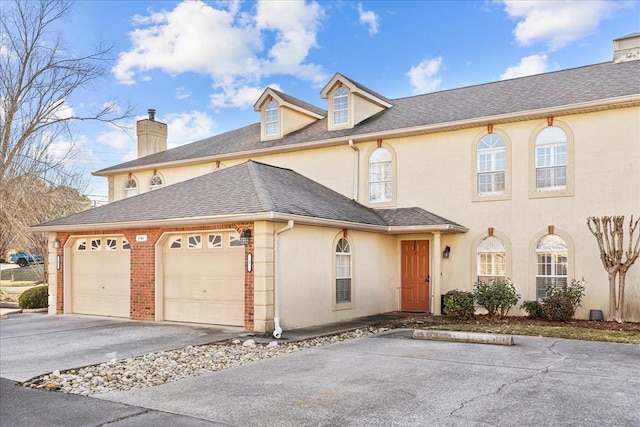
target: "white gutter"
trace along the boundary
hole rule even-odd
[[[444,233],[449,232],[467,232],[468,228],[452,224],[436,225],[397,226],[375,225],[338,220],[317,218],[291,214],[284,214],[270,211],[261,213],[245,214],[233,214],[196,217],[188,217],[172,219],[154,220],[108,223],[36,226],[28,227],[32,231],[45,232],[102,231],[141,228],[176,227],[190,225],[202,225],[232,222],[279,221],[293,221],[306,225],[329,227],[387,234],[399,234],[440,231]]]
[[[353,200],[358,201],[359,191],[359,149],[354,145],[353,139],[349,139],[348,143],[351,148],[355,151],[354,172],[354,193]]]
[[[274,328],[273,335],[276,339],[280,339],[282,334],[282,330],[280,326],[280,308],[279,299],[278,280],[279,274],[277,274],[279,269],[278,258],[278,235],[292,229],[294,225],[294,220],[289,220],[286,226],[279,229],[274,232],[274,252],[273,256],[274,268]]]
[[[389,130],[350,136],[356,142],[374,141],[378,139],[386,139],[412,135],[425,134],[481,126],[489,123],[498,124],[546,117],[550,115],[556,116],[572,114],[586,110],[597,111],[608,108],[619,108],[640,105],[640,94],[635,95],[628,95],[602,100],[591,101],[567,105],[488,116],[441,123]],[[120,173],[157,168],[173,167],[250,157],[259,155],[283,152],[293,152],[313,148],[318,148],[343,144],[345,140],[344,137],[307,142],[295,143],[273,147],[194,158],[113,169],[96,171],[91,174],[97,176],[108,176]]]

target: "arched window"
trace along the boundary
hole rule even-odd
[[[352,300],[352,292],[351,281],[352,277],[351,258],[351,250],[349,242],[346,238],[341,238],[337,241],[335,258],[336,274],[335,299],[335,304],[346,303],[350,303]]]
[[[543,299],[546,295],[546,290],[548,285],[562,285],[567,284],[568,268],[568,247],[564,239],[554,234],[550,234],[541,238],[536,245],[536,299]]]
[[[505,143],[502,137],[498,134],[492,133],[485,136],[480,140],[477,146],[477,191],[479,195],[496,194],[504,193],[505,189],[505,174],[506,156]]]
[[[278,114],[278,105],[275,101],[271,101],[266,105],[265,112],[265,135],[270,136],[278,135],[279,131]]]
[[[125,187],[125,197],[130,197],[134,196],[138,194],[138,187],[137,182],[134,178],[130,178],[125,181],[124,189]]]
[[[494,280],[497,282],[504,283],[506,276],[506,251],[504,242],[496,236],[488,236],[479,242],[477,249],[477,262],[478,282],[485,283],[489,283]]]
[[[334,91],[333,96],[333,121],[334,125],[344,124],[348,123],[348,91],[344,87],[340,87]]]
[[[152,190],[158,189],[163,187],[163,180],[161,176],[157,174],[150,179],[149,188]]]
[[[392,156],[389,150],[382,148],[375,149],[369,158],[369,201],[373,203],[391,201],[393,196],[393,173]]]
[[[535,141],[536,190],[543,191],[565,190],[567,187],[567,136],[565,132],[562,128],[555,126],[549,126],[542,129],[537,135]]]

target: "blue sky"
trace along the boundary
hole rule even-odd
[[[259,116],[251,107],[267,85],[300,99],[326,109],[318,92],[337,71],[391,99],[603,62],[612,60],[612,40],[640,30],[640,1],[305,1],[236,2],[232,1],[78,1],[60,29],[72,52],[87,52],[100,41],[113,45],[115,62],[108,77],[101,83],[66,100],[66,107],[78,112],[106,102],[135,105],[136,118],[127,123],[128,132],[102,123],[74,125],[77,154],[69,166],[84,170],[89,181],[88,193],[96,200],[106,200],[107,187],[105,178],[91,177],[90,172],[135,158],[135,120],[145,118],[148,107],[157,109],[156,119],[169,124],[169,148],[259,121]],[[61,150],[68,142],[60,141]]]

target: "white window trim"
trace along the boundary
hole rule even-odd
[[[355,307],[355,263],[353,239],[349,237],[345,237],[342,233],[339,233],[334,240],[331,248],[332,252],[332,292],[331,296],[332,306],[332,310],[336,311],[352,309]],[[336,300],[337,290],[337,280],[339,279],[337,276],[337,253],[336,249],[339,241],[344,238],[349,243],[350,269],[350,287],[351,297],[349,302],[342,302],[338,303]]]
[[[139,194],[139,183],[137,179],[133,176],[129,177],[125,179],[124,184],[124,194],[125,198],[127,198],[135,196]],[[130,182],[134,182],[135,183],[135,187],[128,187],[128,186]]]
[[[549,235],[548,230],[544,230],[533,236],[529,246],[529,267],[529,285],[526,293],[522,297],[523,300],[536,300],[537,296],[537,250],[538,242],[544,237]],[[554,234],[563,239],[567,247],[567,279],[575,278],[575,244],[569,234],[565,231],[554,227]]]
[[[279,105],[274,99],[266,103],[264,113],[264,137],[267,139],[276,138],[280,137],[280,109]],[[269,120],[269,113],[275,110],[275,120]],[[275,124],[275,131],[270,133],[269,130],[270,125],[272,125]],[[272,106],[275,108],[270,108]]]
[[[150,178],[149,183],[149,190],[156,190],[165,186],[165,180],[163,176],[159,173],[156,173]],[[153,184],[153,181],[156,177],[160,179],[162,183],[158,184]]]
[[[352,127],[352,120],[353,116],[352,105],[352,96],[351,92],[348,88],[343,85],[335,88],[331,93],[330,121],[332,129],[342,129]],[[346,95],[339,98],[346,97],[346,108],[338,110],[336,108],[336,94],[339,90],[342,91],[342,90],[346,91]],[[346,121],[344,122],[336,123],[335,118],[338,111],[342,111],[346,112]]]
[[[361,178],[359,188],[360,189],[359,194],[363,194],[365,196],[359,196],[359,199],[363,199],[361,203],[365,203],[371,207],[392,207],[396,206],[397,198],[397,169],[398,171],[397,157],[395,151],[391,145],[383,143],[379,147],[375,143],[366,151],[366,155],[361,162],[362,165],[360,175]],[[385,201],[371,201],[369,174],[369,160],[373,154],[378,148],[385,148],[391,156],[391,188],[392,195],[391,200]]]
[[[493,128],[491,134],[495,134],[501,137],[504,144],[505,163],[504,172],[504,191],[500,192],[479,193],[478,176],[479,176],[478,157],[478,146],[481,142],[483,138],[489,135],[485,127],[477,133],[471,146],[471,199],[472,202],[484,202],[500,200],[510,200],[512,197],[512,177],[511,140],[506,132],[500,129]]]
[[[487,235],[479,241],[476,247],[476,266],[478,273],[476,281],[479,281],[481,277],[491,279],[498,278],[502,278],[506,280],[507,276],[506,274],[507,256],[506,245],[502,239],[495,235],[491,236]],[[480,262],[481,254],[491,254],[491,274],[480,274]],[[497,239],[502,245],[501,250],[485,250],[481,251],[480,248],[483,242],[487,241],[487,239]],[[500,274],[497,270],[496,258],[498,254],[502,254],[504,257],[504,274]]]
[[[530,136],[529,143],[529,198],[564,197],[569,197],[574,196],[575,190],[575,183],[574,176],[575,164],[574,149],[575,145],[574,140],[574,136],[569,126],[560,120],[554,119],[553,126],[561,128],[565,133],[567,138],[566,145],[566,186],[537,189],[537,159],[536,140],[539,133],[545,128],[549,126],[547,122],[544,122],[535,127]]]

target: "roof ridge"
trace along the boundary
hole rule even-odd
[[[259,166],[270,166],[263,163],[257,162],[253,160],[247,160],[246,166],[259,201],[265,211],[274,211],[275,209],[273,200],[263,181],[262,176],[259,170]]]

